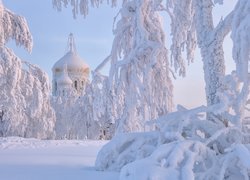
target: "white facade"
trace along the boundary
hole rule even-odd
[[[71,94],[75,94],[80,96],[83,95],[85,88],[86,84],[88,81],[89,73],[89,69],[88,65],[84,63],[84,62],[78,54],[77,54],[75,46],[74,38],[72,32],[69,36],[68,43],[68,52],[60,59],[55,63],[52,69],[53,73],[52,88],[52,92],[53,96],[63,96]]]

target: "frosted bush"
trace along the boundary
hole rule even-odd
[[[102,149],[98,154],[95,166],[99,170],[119,171],[123,166],[129,163],[146,157],[150,155],[154,150],[157,147],[158,143],[159,132],[150,132],[148,133],[133,133],[119,134],[114,137],[113,138],[110,143],[109,143],[102,148]]]

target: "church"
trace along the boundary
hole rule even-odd
[[[66,97],[71,95],[82,96],[84,93],[86,85],[89,81],[89,74],[90,70],[89,67],[78,54],[76,48],[74,37],[72,33],[71,33],[68,38],[67,53],[60,59],[55,63],[52,69],[53,76],[52,85],[52,95],[55,96],[62,96]]]

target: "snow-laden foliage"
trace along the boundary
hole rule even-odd
[[[208,111],[217,111],[219,108],[215,106],[209,108],[203,107],[192,110],[182,110],[176,113],[171,114],[158,120],[158,126],[161,127],[161,134],[159,142],[163,142],[163,145],[158,146],[148,158],[137,160],[132,163],[128,164],[121,169],[120,179],[196,179],[200,180],[205,179],[248,179],[250,167],[248,162],[250,152],[248,147],[242,144],[242,136],[244,136],[240,129],[233,126],[225,128],[221,128],[215,123],[210,122],[200,118],[200,112],[204,113]]]
[[[114,131],[114,127],[113,118],[111,113],[112,108],[110,107],[111,103],[107,92],[108,90],[108,78],[98,73],[93,73],[92,82],[87,85],[84,95],[79,97],[75,94],[69,94],[64,96],[52,97],[52,103],[53,107],[56,113],[56,125],[55,130],[57,139],[109,139],[113,137]]]
[[[176,141],[158,147],[150,157],[140,160],[136,161],[133,163],[129,164],[122,169],[120,175],[120,180],[126,180],[141,179],[139,180],[154,179],[161,180],[170,179],[175,180],[180,179],[191,180],[195,179],[199,180],[212,179],[218,179],[217,176],[219,168],[219,164],[217,164],[216,154],[211,150],[205,146],[201,143],[193,141]]]
[[[116,25],[114,32],[115,37],[111,54],[111,67],[109,75],[109,80],[113,97],[114,108],[117,113],[117,133],[126,132],[145,131],[145,121],[156,118],[161,115],[168,113],[172,110],[172,84],[169,75],[169,67],[167,55],[167,50],[165,47],[165,38],[162,25],[162,20],[160,16],[157,12],[161,6],[158,2],[147,0],[133,0],[123,4],[122,8],[120,11],[120,18]]]
[[[250,2],[246,0],[242,0],[237,3],[237,4],[234,10],[234,16],[232,26],[232,35],[231,35],[233,42],[233,57],[236,62],[237,67],[236,68],[238,76],[244,81],[247,76],[248,72],[248,65],[250,58],[250,33],[249,35],[250,27]]]
[[[236,64],[236,76],[238,77],[238,81],[242,83],[241,86],[241,90],[239,94],[238,93],[237,101],[235,101],[235,111],[237,115],[238,113],[238,120],[237,120],[239,125],[243,123],[245,123],[246,119],[247,119],[245,111],[247,105],[249,105],[249,81],[250,75],[249,77],[249,72],[250,48],[250,37],[249,33],[250,27],[250,2],[245,0],[240,0],[236,5],[233,11],[232,28],[232,32],[231,37],[233,41],[233,58]]]
[[[32,45],[32,38],[26,22],[24,18],[17,15],[6,9],[0,1],[0,90],[0,136],[20,136],[25,137],[48,138],[52,138],[54,135],[54,129],[55,117],[54,112],[50,105],[49,95],[50,93],[50,87],[48,77],[40,68],[27,62],[23,62],[15,55],[13,51],[5,46],[5,45],[9,39],[14,39],[17,45],[23,45],[27,50],[31,51]]]
[[[129,164],[122,169],[120,175],[120,180],[129,180],[138,179],[142,180],[151,179],[157,179],[162,180],[169,179],[178,180],[176,179],[195,180],[204,180],[213,179],[217,180],[232,179],[249,179],[248,174],[250,167],[249,160],[249,150],[246,146],[242,145],[236,145],[229,149],[225,155],[217,155],[214,151],[203,144],[199,142],[187,140],[188,141],[178,141],[163,145],[158,147],[150,157],[140,160],[136,161],[133,163]]]
[[[0,28],[0,46],[2,46],[10,39],[11,39],[15,40],[17,45],[22,45],[29,51],[31,51],[32,47],[32,37],[28,27],[27,24],[26,20],[22,17],[15,14],[9,10],[5,8],[1,2],[0,3]]]
[[[187,52],[187,58],[188,62],[192,61],[194,56],[194,52],[198,44],[202,57],[204,73],[204,77],[206,85],[206,91],[207,103],[209,106],[220,102],[219,96],[217,94],[223,87],[222,79],[225,74],[225,70],[223,46],[223,42],[226,35],[230,32],[232,19],[232,13],[228,14],[225,18],[220,21],[218,25],[215,26],[213,20],[212,12],[214,5],[212,0],[167,0],[167,6],[168,12],[171,18],[171,32],[172,36],[171,53],[172,61],[176,69],[181,75],[185,75],[186,70],[185,60],[184,62],[183,52]],[[223,2],[218,0],[214,2]]]
[[[108,101],[112,104],[107,104],[109,111],[107,112],[112,112],[113,117],[116,121],[117,125],[117,132],[145,131],[145,120],[154,119],[161,115],[171,111],[172,109],[172,84],[169,75],[169,67],[167,55],[167,50],[165,47],[165,37],[160,16],[157,11],[162,9],[161,1],[146,0],[144,1],[141,0],[137,1],[133,0],[131,1],[124,1],[121,9],[116,19],[119,17],[114,30],[115,37],[112,50],[110,56],[103,62],[111,61],[111,68],[109,76],[109,90],[106,95],[112,101]],[[54,0],[52,4],[60,10],[63,4],[67,6],[70,1],[73,7],[73,13],[75,16],[79,8],[82,14],[86,15],[88,11],[88,6],[90,2],[94,7],[98,7],[103,1],[96,0],[68,1]],[[112,1],[112,5],[116,5],[116,1]]]
[[[56,113],[56,121],[55,128],[56,138],[59,139],[99,139],[100,133],[100,126],[97,122],[92,120],[92,112],[90,108],[89,110],[89,104],[87,100],[87,97],[77,97],[73,96],[69,98],[70,97],[62,97],[58,96],[60,97],[53,97],[52,101],[52,105]]]
[[[234,10],[230,13],[215,26],[214,27],[212,12],[214,6],[212,0],[191,0],[177,1],[167,0],[167,8],[171,18],[172,45],[171,48],[172,60],[176,68],[180,70],[180,73],[185,72],[185,64],[182,53],[185,49],[188,61],[192,60],[192,55],[197,44],[201,51],[206,87],[206,91],[207,103],[209,106],[224,101],[224,95],[230,91],[239,91],[235,94],[237,97],[232,97],[234,101],[233,110],[239,115],[236,117],[239,126],[244,118],[244,109],[249,91],[248,78],[249,42],[248,32],[249,26],[249,1],[239,1]],[[241,90],[236,90],[236,86],[228,87],[227,81],[224,81],[225,72],[225,68],[223,50],[223,44],[225,36],[232,30],[232,37],[234,45],[233,52],[233,56],[236,63],[236,75],[234,75],[233,79],[237,79],[238,83],[243,82],[243,86]],[[228,117],[226,112],[217,116],[212,113],[209,114],[208,119],[213,120],[217,118],[226,123]],[[223,4],[223,1],[216,0],[215,3]]]
[[[74,18],[75,18],[80,11],[80,14],[84,15],[85,18],[89,12],[90,5],[92,7],[99,7],[102,3],[107,2],[108,4],[111,3],[112,7],[117,5],[117,0],[52,0],[53,6],[58,9],[57,10],[61,11],[63,6],[66,7],[70,4],[73,8],[72,11]],[[124,3],[127,0],[123,0]]]
[[[101,151],[99,151],[95,165],[98,170],[118,171],[125,165],[136,160],[138,160],[146,157],[150,155],[154,150],[158,144],[158,142],[159,132],[149,132],[145,133],[130,133],[118,134],[112,138],[112,141],[103,147]]]
[[[50,86],[48,76],[41,69],[36,66],[32,65],[27,62],[22,62],[19,58],[14,55],[13,51],[5,47],[0,47],[0,86],[1,90],[0,95],[0,136],[20,136],[25,137],[48,138],[53,138],[55,118],[54,112],[50,105],[49,95],[50,93]]]
[[[227,128],[219,119],[218,122],[207,121],[205,117],[207,112],[212,112],[219,115],[232,105],[228,102],[223,103],[208,107],[203,106],[190,110],[184,108],[179,106],[177,112],[171,113],[161,117],[155,121],[160,133],[140,133],[135,136],[132,134],[123,134],[115,138],[109,143],[103,147],[98,156],[96,163],[97,169],[104,170],[111,170],[120,171],[120,179],[138,179],[142,180],[151,179],[196,179],[200,180],[207,179],[248,179],[248,175],[250,168],[248,160],[249,152],[248,147],[242,144],[245,135],[240,128],[234,125],[233,122],[229,122]],[[115,153],[115,159],[110,158]],[[154,143],[148,141],[153,139]],[[142,144],[145,146],[141,149]],[[142,153],[146,156],[141,156]],[[150,148],[144,148],[148,146]]]
[[[108,77],[103,75],[96,71],[93,73],[91,85],[91,94],[92,100],[91,102],[92,106],[93,116],[92,120],[100,123],[101,129],[102,138],[107,139],[111,139],[113,136],[115,132],[114,126],[115,122],[115,112],[112,105],[112,98],[111,94],[109,90],[109,84]],[[86,96],[90,96],[90,94],[86,92]]]

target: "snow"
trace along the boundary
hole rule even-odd
[[[64,65],[66,64],[69,71],[79,70],[82,69],[84,70],[89,68],[87,64],[85,64],[79,55],[75,52],[69,51],[69,52],[62,57],[62,58],[57,61],[53,67],[53,69],[60,69],[58,70],[63,71]]]
[[[154,129],[153,127],[145,127],[145,122],[149,120],[155,119],[162,115],[172,111],[173,107],[173,101],[172,97],[173,87],[169,72],[168,52],[165,46],[165,34],[164,34],[162,18],[159,12],[158,12],[161,7],[161,1],[143,0],[133,0],[131,1],[124,1],[118,16],[119,18],[115,19],[115,27],[113,31],[115,35],[110,56],[110,67],[109,78],[110,90],[112,93],[112,102],[115,113],[116,127],[116,133],[131,132],[141,132]]]
[[[67,70],[67,66],[65,63],[64,67],[65,66],[63,70],[63,72],[59,78],[58,77],[57,84],[60,85],[67,85],[65,86],[70,85],[74,82],[69,78]]]
[[[203,106],[188,110],[181,106],[178,106],[178,111],[165,115],[150,123],[156,123],[158,131],[154,132],[149,132],[121,134],[116,136],[100,150],[96,162],[96,169],[107,170],[120,171],[120,180],[138,179],[142,180],[151,179],[195,179],[199,180],[208,179],[224,179],[228,176],[228,179],[248,179],[249,165],[249,145],[242,144],[247,142],[243,140],[248,134],[242,132],[241,127],[237,126],[237,122],[229,121],[238,115],[228,114],[228,121],[227,126],[219,120],[215,121],[209,121],[203,116],[207,113],[212,112],[216,115],[226,110],[233,105],[229,101],[225,101],[220,104],[207,107]],[[229,86],[236,82],[232,81]]]
[[[50,91],[50,87],[48,75],[37,66],[23,61],[16,56],[13,51],[5,46],[7,42],[11,39],[15,40],[17,45],[24,46],[30,53],[32,48],[32,37],[25,18],[17,15],[5,8],[1,1],[0,4],[0,76],[0,110],[1,114],[0,119],[0,136],[17,136],[28,137],[45,138],[53,138],[54,134],[55,115],[50,103],[49,97]]]
[[[244,81],[245,81],[244,78],[246,78],[248,73],[249,73],[249,69],[248,65],[250,58],[250,37],[249,33],[250,27],[250,2],[246,0],[242,1],[239,1],[236,5],[234,11],[235,14],[233,18],[232,27],[232,32],[231,37],[233,41],[233,57],[236,63],[236,70],[238,77]]]
[[[107,141],[83,141],[73,140],[69,141],[63,140],[59,141],[53,140],[47,140],[27,139],[16,137],[10,137],[6,138],[0,138],[0,173],[1,175],[0,179],[7,180],[63,180],[83,180],[118,180],[119,174],[115,172],[111,172],[95,171],[94,164],[97,153],[103,145],[107,144]]]
[[[93,75],[93,82],[87,86],[85,96],[73,99],[57,97],[51,100],[56,109],[57,119],[55,128],[57,138],[64,139],[91,138],[95,139],[111,137],[113,133],[113,120],[117,120],[116,125],[116,136],[105,145],[106,141],[45,141],[12,137],[0,139],[0,175],[5,179],[104,179],[136,179],[140,180],[153,179],[195,179],[199,180],[208,179],[249,179],[250,165],[249,132],[244,130],[244,122],[247,118],[244,113],[245,107],[249,102],[248,98],[249,90],[249,74],[248,69],[250,36],[249,32],[250,22],[249,10],[250,4],[248,0],[242,0],[238,2],[234,10],[223,19],[214,27],[212,12],[214,7],[213,0],[167,0],[167,9],[172,21],[172,38],[171,54],[175,68],[181,75],[185,75],[185,63],[182,53],[186,51],[188,63],[192,61],[195,48],[199,46],[204,66],[204,76],[206,84],[207,106],[202,106],[189,110],[179,105],[176,112],[172,112],[172,84],[169,75],[169,63],[161,17],[157,11],[165,9],[161,1],[145,0],[124,1],[117,17],[121,18],[117,21],[114,31],[115,37],[111,54],[97,68]],[[30,50],[33,43],[25,20],[0,6],[0,14],[4,24],[4,30],[0,29],[0,71],[3,77],[0,85],[5,88],[5,81],[9,80],[9,86],[2,91],[1,101],[8,105],[5,109],[1,109],[0,133],[5,136],[16,134],[27,137],[53,138],[54,115],[49,102],[49,86],[46,74],[37,67],[24,61],[30,70],[21,69],[21,62],[12,51],[4,46],[10,37]],[[229,75],[225,75],[225,67],[223,47],[224,37],[232,31],[233,49],[232,54],[236,64],[236,70]],[[79,12],[85,15],[88,13],[88,1],[94,6],[98,7],[102,0],[53,0],[54,4],[58,9],[71,2],[74,16]],[[98,72],[109,60],[111,67],[109,77],[103,76]],[[71,47],[70,52],[58,62],[61,68],[68,60],[68,56],[75,55]],[[95,168],[99,170],[118,171],[121,173],[96,171]],[[79,57],[70,57],[71,62],[78,61]],[[48,114],[49,118],[40,119],[43,114]],[[222,4],[224,0],[214,0],[214,2]],[[123,133],[139,131],[141,133]],[[113,0],[111,4],[115,4],[117,0]],[[78,68],[78,63],[72,64]],[[150,129],[154,132],[144,132]]]
[[[121,171],[120,180],[138,179],[142,180],[151,179],[156,179],[160,180],[169,179],[183,179],[187,180],[200,179],[204,179],[205,176],[201,173],[208,173],[210,169],[214,169],[219,165],[213,162],[211,166],[211,161],[213,161],[215,156],[214,152],[213,152],[200,143],[196,142],[188,141],[180,141],[163,145],[157,148],[157,150],[149,157],[142,160],[136,161],[124,167]],[[211,179],[213,179],[215,176],[211,176]],[[199,166],[196,165],[199,164]]]
[[[25,18],[15,14],[9,10],[5,8],[1,1],[0,4],[0,19],[1,17],[0,25],[1,29],[0,30],[0,46],[4,45],[11,39],[15,40],[17,46],[23,46],[30,52],[31,52],[33,45],[32,37],[28,26],[26,21]]]
[[[12,136],[33,137],[45,139],[48,138],[53,138],[54,134],[53,130],[54,128],[55,118],[54,111],[50,104],[50,86],[47,74],[38,67],[27,62],[22,61],[14,54],[12,50],[5,47],[1,48],[0,46],[0,72],[1,76],[0,81],[0,110],[1,114],[0,131],[0,136]]]
[[[99,170],[120,171],[121,168],[125,165],[136,160],[144,158],[150,155],[156,147],[158,143],[158,140],[159,132],[150,132],[146,133],[135,133],[119,134],[114,137],[111,141],[111,142],[104,146],[98,154],[95,166]]]
[[[88,66],[83,60],[77,53],[75,41],[74,37],[72,33],[71,32],[68,38],[68,43],[67,48],[68,52],[60,59],[54,64],[53,68],[52,68],[54,73],[61,72],[64,70],[64,66],[66,65],[68,70],[71,72],[72,71],[80,70],[85,71],[89,71],[89,67]]]
[[[62,7],[68,7],[66,6],[71,5],[72,7],[72,12],[75,19],[79,13],[83,15],[84,15],[85,18],[89,12],[89,9],[92,7],[99,7],[101,3],[107,2],[109,5],[109,2],[112,6],[112,7],[117,5],[117,0],[106,0],[108,1],[100,0],[52,0],[53,3],[53,7],[60,11],[62,10]],[[123,0],[124,3],[127,0]]]

